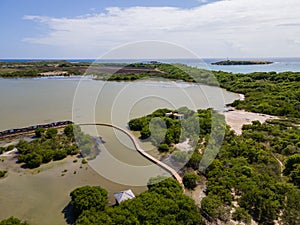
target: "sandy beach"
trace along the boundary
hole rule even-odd
[[[189,139],[187,139],[183,142],[175,144],[175,147],[181,150],[182,151],[187,152],[194,149],[192,147],[189,143]]]
[[[252,122],[257,120],[261,122],[262,123],[269,119],[278,119],[278,117],[264,114],[249,112],[242,110],[238,110],[233,108],[223,113],[224,114],[226,123],[230,126],[232,130],[234,130],[239,136],[242,132],[242,126],[245,124],[251,124]]]

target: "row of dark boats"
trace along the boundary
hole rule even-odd
[[[0,132],[0,138],[11,137],[11,136],[15,136],[27,133],[33,132],[38,128],[56,128],[66,126],[74,123],[71,121],[57,121],[59,122],[55,122],[46,124],[42,124],[31,126],[26,127],[22,128],[18,128],[6,130]]]

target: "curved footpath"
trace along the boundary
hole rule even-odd
[[[167,171],[181,184],[182,184],[182,179],[180,175],[174,169],[162,162],[145,152],[140,146],[134,135],[132,135],[129,131],[125,129],[112,124],[106,123],[82,123],[76,125],[88,125],[105,126],[114,128],[126,134],[133,142],[135,147],[140,154],[149,160],[161,167]]]

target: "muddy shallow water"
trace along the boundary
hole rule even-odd
[[[238,94],[231,93],[218,88],[201,85],[171,82],[161,82],[145,81],[129,83],[123,82],[109,82],[86,80],[82,81],[74,80],[16,79],[0,79],[0,100],[1,104],[0,113],[1,120],[0,130],[65,120],[72,120],[76,122],[108,122],[125,128],[129,119],[149,114],[158,108],[169,108],[174,109],[184,106],[195,109],[212,107],[219,110],[223,109],[225,104],[239,98]],[[22,219],[26,219],[32,225],[54,225],[66,224],[63,211],[70,199],[68,194],[77,187],[87,185],[99,185],[109,191],[111,203],[115,202],[112,193],[130,188],[136,194],[146,190],[146,185],[148,178],[157,175],[167,175],[165,171],[145,159],[135,151],[130,140],[121,134],[110,128],[97,128],[89,132],[101,136],[105,142],[102,151],[99,156],[88,164],[81,166],[80,159],[77,163],[73,163],[74,158],[69,158],[61,162],[57,162],[44,165],[32,174],[32,171],[24,171],[8,159],[0,163],[0,169],[9,169],[8,176],[0,181],[0,220],[13,215]],[[149,151],[153,152],[150,145]]]

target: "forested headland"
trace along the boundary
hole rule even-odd
[[[160,109],[146,116],[130,120],[129,125],[130,129],[140,132],[140,138],[150,141],[164,155],[170,155],[171,159],[177,162],[184,162],[186,171],[183,177],[183,182],[186,188],[191,189],[196,187],[199,176],[207,179],[206,197],[202,199],[200,211],[203,217],[212,222],[221,221],[226,223],[231,219],[249,224],[252,218],[260,224],[273,224],[275,220],[281,219],[285,224],[300,224],[300,212],[296,209],[300,207],[300,133],[299,126],[291,121],[285,119],[271,120],[262,124],[257,120],[248,125],[244,125],[242,135],[237,135],[227,126],[225,130],[225,134],[222,145],[212,164],[205,171],[201,167],[205,152],[210,150],[207,146],[212,134],[211,126],[212,120],[212,115],[217,113],[210,109],[194,112],[185,108],[176,110]],[[188,137],[192,137],[189,141],[194,142],[195,150],[191,152],[181,151],[173,147],[176,143],[184,141]],[[179,112],[185,114],[185,119],[181,120],[167,116],[169,112],[175,113]],[[197,133],[195,121],[200,128],[198,137],[187,135]],[[224,118],[220,114],[218,118],[220,126]]]

